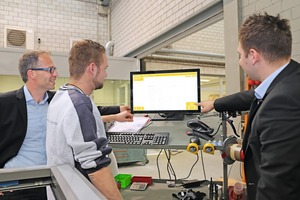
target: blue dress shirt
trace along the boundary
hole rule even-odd
[[[269,86],[270,86],[273,81],[277,76],[288,64],[287,62],[286,64],[279,68],[264,80],[254,91],[255,91],[255,95],[257,99],[263,99],[264,96]]]
[[[46,92],[42,101],[38,103],[34,101],[25,84],[24,91],[26,100],[27,112],[28,119],[26,136],[20,149],[17,156],[11,159],[5,164],[4,168],[9,168],[24,167],[40,165],[46,165],[47,161],[46,156],[45,140],[46,136],[46,125],[48,105],[47,98],[48,100],[48,95]]]

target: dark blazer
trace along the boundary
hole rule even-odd
[[[300,139],[300,64],[292,60],[287,66],[274,80],[269,87],[261,103],[255,109],[253,104],[249,114],[249,119],[248,124],[243,142],[243,148],[245,156],[244,164],[247,186],[249,200],[266,200],[299,199],[300,193]]]
[[[248,90],[240,92],[230,95],[220,98],[216,99],[214,103],[214,107],[216,111],[220,112],[227,111],[231,112],[240,111],[245,111],[249,110],[252,102],[255,99],[254,90]]]
[[[0,94],[0,168],[3,168],[6,162],[13,157],[17,155],[20,148],[24,140],[26,134],[27,126],[27,111],[25,95],[22,87],[21,89],[5,93]],[[48,102],[50,102],[55,92],[47,92],[49,97]]]
[[[120,106],[98,106],[98,111],[99,109],[100,114],[104,116],[105,115],[115,114],[120,113]]]

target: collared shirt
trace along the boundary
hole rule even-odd
[[[48,104],[47,100],[49,95],[46,92],[42,101],[38,103],[34,101],[25,84],[24,88],[24,92],[26,100],[27,112],[28,119],[27,124],[27,129],[25,138],[21,147],[18,153],[18,155],[11,159],[5,164],[4,168],[8,168],[25,167],[39,165],[44,165],[47,163],[46,154],[45,142],[46,134],[46,120],[48,108]]]
[[[286,63],[286,64],[279,68],[264,80],[254,91],[255,91],[255,95],[257,99],[263,99],[264,96],[268,88],[271,84],[273,81],[278,75],[289,63]]]

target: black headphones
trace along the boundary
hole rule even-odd
[[[192,119],[194,120],[190,120],[187,122],[187,126],[192,129],[192,130],[202,134],[211,135],[209,134],[213,133],[214,129],[208,126],[208,125],[201,121],[197,119]]]
[[[191,131],[187,131],[186,134],[189,136],[195,136],[203,139],[208,141],[209,140],[213,140],[214,138],[212,132],[213,134],[214,129],[212,128],[211,128],[203,122],[197,119],[192,119],[194,120],[190,120],[187,122],[187,126],[192,129]]]

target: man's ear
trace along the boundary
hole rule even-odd
[[[249,55],[251,60],[252,65],[253,65],[258,62],[260,58],[260,54],[254,49],[250,49],[249,51]]]
[[[32,71],[34,70],[27,70],[27,78],[30,79],[35,79],[36,76],[34,72]]]
[[[87,68],[88,72],[94,75],[96,73],[97,69],[96,70],[97,66],[96,67],[95,63],[92,62],[92,63],[89,64]]]

